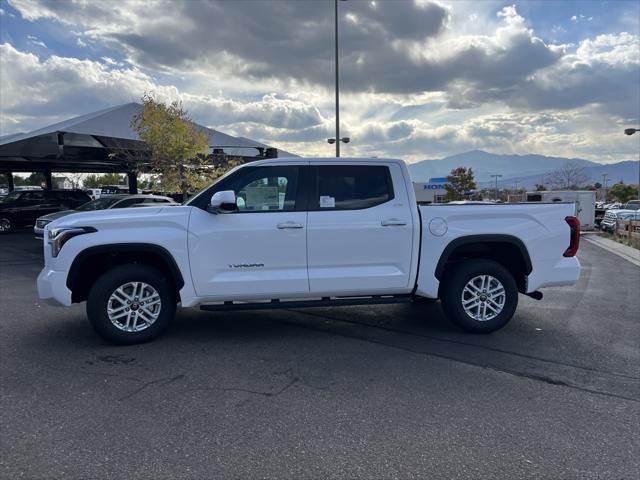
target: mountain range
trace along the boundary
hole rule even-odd
[[[568,163],[583,168],[585,174],[588,178],[587,183],[603,182],[603,174],[607,174],[607,186],[621,181],[625,183],[637,184],[639,177],[640,161],[636,160],[621,161],[616,163],[604,164],[577,158],[553,157],[535,154],[519,155],[513,155],[495,154],[480,150],[475,150],[439,159],[421,161],[407,165],[414,181],[419,182],[427,182],[432,177],[446,177],[453,168],[462,167],[472,168],[477,183],[479,187],[493,186],[495,180],[490,175],[498,174],[502,175],[498,183],[500,188],[514,188],[516,184],[520,188],[532,189],[537,183],[549,183],[544,178],[548,173],[559,168]]]

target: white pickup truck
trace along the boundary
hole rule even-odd
[[[540,300],[543,287],[575,284],[581,271],[576,255],[579,243],[579,224],[572,204],[417,205],[406,164],[401,160],[333,158],[259,160],[233,169],[182,206],[98,211],[68,215],[47,225],[44,238],[45,265],[37,280],[40,299],[66,306],[86,301],[87,316],[97,332],[110,341],[122,344],[143,343],[159,335],[174,317],[177,305],[216,311],[221,310],[367,304],[439,299],[448,318],[467,332],[486,333],[502,327],[513,317],[519,292]]]

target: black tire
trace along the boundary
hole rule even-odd
[[[448,319],[464,331],[472,333],[489,333],[500,329],[510,321],[515,312],[518,302],[518,291],[516,283],[510,272],[499,263],[488,260],[467,260],[451,267],[450,271],[446,274],[441,287],[441,299],[442,307]],[[471,280],[482,275],[489,275],[501,283],[504,290],[504,303],[500,312],[492,318],[485,320],[476,319],[466,312],[462,302],[463,290]],[[492,302],[484,297],[479,292],[479,300],[485,298],[485,302]],[[502,299],[494,297],[494,301],[500,302]]]
[[[0,233],[9,233],[14,230],[15,226],[15,224],[11,216],[4,214],[0,214]]]
[[[129,264],[115,267],[109,270],[99,277],[90,290],[87,300],[86,310],[88,319],[92,326],[99,335],[110,342],[121,345],[128,345],[147,342],[156,338],[166,329],[175,315],[176,305],[176,292],[173,282],[156,269],[147,265]],[[111,295],[120,287],[130,282],[143,282],[155,289],[160,299],[160,309],[157,318],[147,327],[139,331],[126,331],[117,327],[109,318],[107,309]],[[138,306],[134,303],[130,310],[138,310]]]

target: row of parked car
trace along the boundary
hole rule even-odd
[[[613,233],[617,228],[618,222],[623,221],[640,221],[640,200],[633,200],[624,205],[620,204],[611,205],[606,210],[600,224],[600,229],[606,232]]]
[[[180,205],[171,198],[158,195],[132,194],[101,194],[99,198],[93,199],[85,192],[81,190],[53,190],[34,189],[30,190],[16,190],[4,196],[0,202],[0,233],[10,232],[16,228],[34,225],[35,236],[41,238],[46,225],[56,219],[76,212],[120,208]]]

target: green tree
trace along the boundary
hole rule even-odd
[[[535,191],[547,191],[547,188],[542,184],[535,184]]]
[[[452,169],[447,179],[448,182],[445,186],[446,192],[445,201],[463,200],[466,193],[476,188],[476,184],[474,178],[472,168],[459,167]]]
[[[120,174],[114,173],[109,173],[101,175],[91,174],[84,178],[83,185],[86,188],[98,188],[102,186],[109,185],[121,185],[126,183],[125,176]]]
[[[215,168],[206,170],[206,159],[208,152],[208,140],[205,134],[197,131],[180,102],[173,102],[167,105],[156,99],[153,95],[145,93],[142,98],[143,108],[140,114],[134,117],[131,126],[150,149],[151,173],[159,175],[163,191],[171,192],[179,192],[186,194],[190,191],[196,190],[208,183],[212,175],[218,176]]]
[[[34,172],[26,177],[22,177],[18,175],[14,175],[13,180],[14,178],[14,185],[19,186],[35,186],[40,187],[46,184],[46,180],[44,174],[39,172]]]
[[[620,202],[625,203],[634,198],[637,192],[637,187],[634,185],[630,185],[620,182],[613,185],[609,190],[609,194]]]

